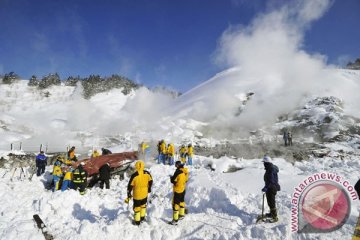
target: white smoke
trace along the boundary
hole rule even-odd
[[[212,120],[214,127],[223,126],[232,129],[237,126],[253,129],[274,122],[279,115],[290,112],[301,104],[305,96],[326,96],[333,95],[345,100],[348,104],[355,103],[358,98],[353,92],[359,89],[359,85],[352,82],[344,82],[336,71],[331,69],[335,68],[326,64],[326,57],[320,54],[309,54],[303,50],[304,42],[304,37],[312,22],[322,17],[331,6],[332,0],[315,0],[313,1],[294,1],[279,8],[259,15],[253,20],[249,26],[232,26],[224,32],[220,39],[218,48],[216,52],[216,62],[232,70],[216,76],[204,84],[184,95],[181,101],[191,102],[190,98],[194,100],[194,106],[199,105],[200,101],[207,102],[207,107],[203,106],[200,112],[195,106],[188,115],[196,119],[206,121]],[[244,93],[251,92],[255,93],[239,117],[234,117],[234,112],[241,103],[237,97],[240,92]],[[204,100],[199,97],[199,93],[207,91],[211,97]]]

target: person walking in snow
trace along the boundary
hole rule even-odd
[[[129,203],[130,200],[133,196],[134,223],[139,226],[141,222],[145,220],[148,193],[150,193],[153,182],[152,176],[148,171],[144,170],[144,161],[138,160],[135,165],[136,172],[131,175],[128,185],[127,190],[127,198],[125,199],[125,203]]]
[[[359,215],[352,238],[352,240],[360,240],[360,215]],[[360,200],[360,178],[355,185],[354,187],[356,191],[359,198]]]
[[[283,135],[284,145],[287,146],[288,144],[288,135],[286,131],[284,131]]]
[[[113,153],[108,149],[104,148],[100,149],[102,150],[102,155],[108,155]]]
[[[271,222],[277,222],[278,220],[276,205],[275,197],[277,193],[277,191],[280,191],[280,186],[278,182],[278,174],[279,170],[277,166],[273,164],[271,159],[269,156],[265,155],[263,159],[263,163],[265,168],[265,172],[264,177],[265,185],[262,190],[266,195],[268,205],[270,209],[270,213],[266,214],[266,217],[271,217]]]
[[[110,175],[111,170],[110,165],[111,164],[107,163],[106,164],[102,166],[99,170],[100,180],[100,188],[103,189],[105,182],[106,188],[106,189],[110,189],[110,179],[111,173]]]
[[[172,224],[177,224],[178,220],[184,218],[185,216],[185,200],[186,184],[188,180],[188,176],[189,174],[188,169],[184,167],[184,164],[180,161],[176,161],[175,165],[176,169],[174,173],[170,178],[170,180],[173,185],[173,200],[172,204],[173,210],[173,219],[171,223]]]
[[[187,150],[187,164],[191,166],[193,163],[192,164],[193,154],[193,148],[192,144],[189,144]]]
[[[79,189],[80,194],[83,195],[85,194],[85,190],[87,183],[87,173],[83,168],[83,166],[86,164],[83,162],[82,161],[74,171],[73,174],[73,186],[75,190],[77,190]]]
[[[36,160],[37,176],[39,176],[41,175],[45,172],[45,168],[47,164],[47,158],[44,153],[44,151],[40,151],[40,153],[36,156]]]
[[[287,134],[288,142],[288,146],[292,146],[292,133],[289,131]]]

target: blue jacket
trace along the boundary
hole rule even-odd
[[[46,166],[47,164],[47,158],[43,153],[42,155],[41,153],[37,155],[36,158],[36,166],[38,167],[42,166]]]
[[[265,163],[265,169],[266,171],[264,175],[265,186],[266,190],[276,191],[280,191],[280,186],[278,182],[278,174],[279,170],[277,166],[271,163]]]

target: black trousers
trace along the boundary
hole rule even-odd
[[[106,189],[110,189],[110,183],[109,179],[105,179],[107,180],[100,180],[100,187],[102,190],[104,186],[104,182],[106,186]]]
[[[270,209],[272,209],[276,208],[275,196],[276,196],[277,191],[272,189],[269,189],[266,193],[267,202]]]
[[[79,188],[79,192],[82,194],[85,193],[86,183],[77,183],[73,182],[74,190],[78,190]]]
[[[42,166],[38,166],[37,169],[37,176],[39,176],[45,172],[45,165],[40,165]]]

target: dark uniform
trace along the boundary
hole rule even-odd
[[[126,201],[127,203],[132,196],[133,196],[133,200],[134,218],[136,224],[139,225],[141,221],[145,220],[147,199],[148,193],[150,194],[153,181],[151,175],[148,171],[144,170],[144,161],[138,160],[135,165],[136,172],[131,175],[128,185],[127,190],[128,197]],[[132,191],[133,195],[131,195]]]
[[[267,202],[270,209],[270,214],[266,214],[271,217],[273,217],[272,218],[274,222],[278,220],[277,213],[275,198],[277,191],[280,191],[280,186],[278,182],[278,174],[279,170],[277,166],[271,163],[271,158],[267,156],[265,156],[263,160],[265,169],[266,170],[264,175],[265,187],[261,190],[266,193]]]
[[[111,170],[110,165],[111,164],[107,163],[106,164],[102,166],[99,170],[100,178],[100,188],[103,189],[105,182],[106,188],[107,189],[111,188],[110,187],[110,181],[109,183],[110,178],[110,174]]]
[[[36,164],[37,172],[37,176],[39,176],[45,172],[45,168],[47,164],[47,158],[42,150],[36,157]]]
[[[174,193],[172,207],[173,205],[173,222],[177,222],[179,218],[183,218],[185,215],[185,200],[186,184],[188,180],[188,169],[184,167],[183,162],[182,164],[180,160],[175,163],[176,169],[172,177],[170,177],[170,180],[173,185],[173,191]]]
[[[80,194],[83,195],[85,194],[85,190],[87,183],[87,173],[83,168],[81,164],[74,170],[73,175],[73,186],[75,190],[79,189]]]

